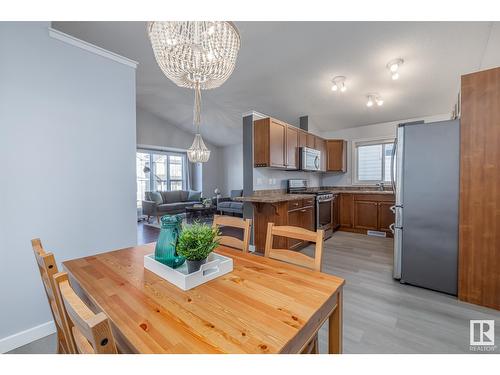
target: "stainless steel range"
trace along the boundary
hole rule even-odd
[[[308,181],[304,179],[289,179],[287,182],[287,192],[291,194],[310,194],[315,196],[315,226],[316,230],[321,229],[325,231],[325,239],[331,237],[333,232],[332,227],[332,210],[333,194],[329,191],[312,191],[308,189]]]

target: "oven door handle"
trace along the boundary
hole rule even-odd
[[[328,198],[323,200],[318,200],[318,203],[322,203],[329,202],[333,201],[333,196],[332,198]]]

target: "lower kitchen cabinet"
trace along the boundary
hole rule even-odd
[[[340,230],[359,233],[365,233],[369,230],[386,232],[388,236],[392,236],[389,226],[394,222],[394,214],[389,207],[394,206],[394,196],[391,194],[348,194],[340,193]]]
[[[341,193],[339,201],[339,220],[341,229],[348,229],[353,227],[353,194],[345,193]]]
[[[301,227],[306,229],[313,230],[315,225],[314,210],[314,198],[302,199],[272,203],[262,202],[254,202],[254,244],[257,252],[264,254],[267,229],[267,223],[272,222],[279,226],[286,225]],[[308,244],[305,242],[291,239],[287,239],[277,236],[274,239],[273,247],[277,248],[300,249]]]
[[[390,225],[394,223],[395,219],[394,213],[391,209],[395,202],[391,201],[392,202],[379,202],[378,211],[378,226],[379,230],[392,234],[390,227]]]
[[[356,229],[377,230],[378,226],[378,202],[370,201],[362,201],[354,200],[354,223],[353,227]]]
[[[308,206],[288,211],[288,225],[292,226],[301,227],[310,230],[314,230],[314,206]],[[291,239],[287,239],[287,249],[297,249],[302,247],[308,244],[301,240]]]
[[[335,231],[340,227],[340,194],[335,194],[333,195],[332,208],[332,230]]]

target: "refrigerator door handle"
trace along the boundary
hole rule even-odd
[[[390,169],[391,177],[391,182],[392,188],[394,192],[396,191],[395,180],[395,176],[394,172],[395,172],[394,164],[397,146],[398,145],[397,138],[395,138],[391,156],[391,171]]]

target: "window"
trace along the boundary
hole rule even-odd
[[[138,150],[136,157],[137,179],[137,205],[140,207],[145,196],[145,191],[156,191],[181,190],[186,187],[186,173],[185,169],[186,159],[186,155],[181,153],[144,150]]]
[[[355,168],[353,176],[354,183],[363,184],[370,184],[383,182],[387,183],[391,181],[391,167],[392,153],[394,145],[393,140],[389,140],[385,141],[361,142],[354,142],[354,164]]]

